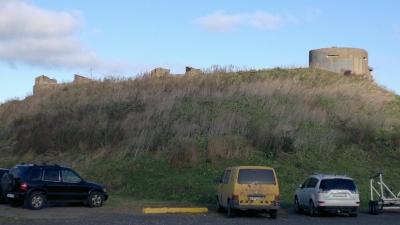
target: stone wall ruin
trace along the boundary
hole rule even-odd
[[[35,84],[33,88],[33,95],[35,95],[42,94],[60,87],[65,85],[67,84],[58,84],[56,79],[51,79],[48,77],[44,75],[42,75],[35,78]],[[76,84],[80,84],[87,83],[91,82],[91,79],[75,74],[73,83]]]
[[[168,69],[163,69],[165,68],[158,67],[151,71],[150,76],[153,77],[161,77],[170,75],[170,70]]]
[[[185,75],[190,76],[192,76],[202,74],[202,71],[200,69],[196,69],[192,67],[187,66],[185,69]]]

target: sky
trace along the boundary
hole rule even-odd
[[[332,1],[310,0],[295,1],[283,0],[253,0],[239,1],[217,0],[83,0],[0,0],[0,103],[13,99],[21,100],[32,94],[36,76],[44,75],[61,83],[72,82],[75,74],[90,78],[101,79],[105,77],[133,77],[158,67],[170,69],[172,74],[184,74],[186,66],[202,69],[210,68],[214,65],[256,69],[280,67],[286,68],[301,67],[308,67],[308,55],[310,50],[335,46],[342,47],[362,48],[368,52],[369,66],[373,68],[372,74],[376,83],[399,95],[400,89],[400,1],[396,0],[338,0]]]

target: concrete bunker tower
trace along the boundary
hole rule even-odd
[[[309,51],[309,68],[319,68],[334,72],[341,73],[348,75],[352,74],[372,81],[373,79],[371,74],[372,68],[368,66],[368,54],[365,50],[357,48],[339,48],[335,46],[331,48],[323,48]]]

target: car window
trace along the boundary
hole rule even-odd
[[[326,190],[337,189],[351,190],[355,190],[357,189],[354,181],[349,179],[343,179],[337,178],[335,179],[326,179],[322,180],[320,185],[320,189]]]
[[[40,168],[35,168],[31,170],[29,175],[28,180],[35,181],[40,180],[41,176],[41,173],[42,169]]]
[[[305,187],[307,187],[308,184],[311,179],[312,178],[307,178],[304,182],[302,186]]]
[[[228,184],[230,176],[231,170],[226,170],[223,177],[223,182],[224,184]]]
[[[62,169],[61,172],[62,172],[62,176],[63,182],[75,183],[79,183],[81,180],[81,179],[74,171],[67,169]]]
[[[17,167],[12,168],[9,173],[12,174],[15,179],[22,179],[25,177],[23,177],[26,173],[27,167],[21,166],[15,166]]]
[[[60,180],[59,174],[59,170],[57,169],[46,169],[43,176],[43,180],[50,181],[59,182]]]
[[[276,183],[275,177],[273,171],[274,170],[266,169],[240,169],[239,172],[238,179],[238,183],[241,184],[271,184],[275,185]]]
[[[315,188],[319,180],[315,178],[310,178],[309,181],[305,187],[308,188]]]

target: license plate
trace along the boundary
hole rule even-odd
[[[14,194],[7,194],[7,197],[10,198],[14,198]]]
[[[334,192],[333,197],[346,197],[346,194],[344,193],[335,193]]]
[[[264,200],[264,197],[249,197],[249,200],[260,200],[258,201]]]

